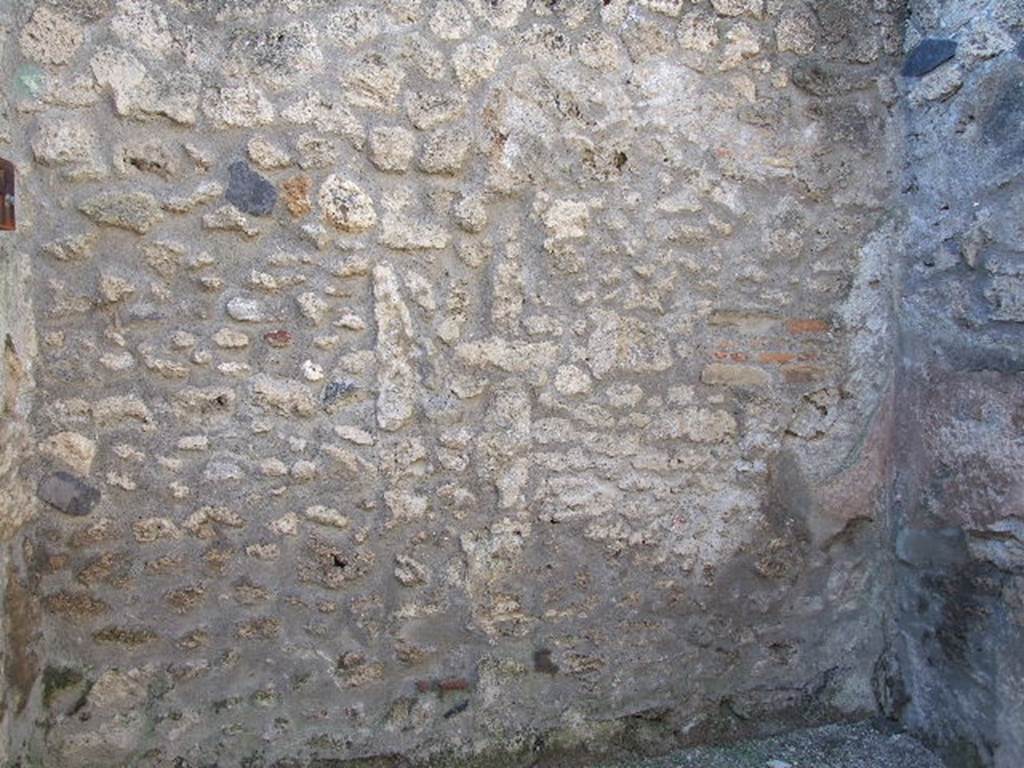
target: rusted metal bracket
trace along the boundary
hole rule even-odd
[[[0,230],[11,231],[16,230],[15,209],[15,168],[12,162],[0,158]]]

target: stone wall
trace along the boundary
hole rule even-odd
[[[12,153],[21,170],[17,248],[31,263],[38,345],[34,456],[20,461],[40,508],[10,553],[9,646],[22,649],[11,752],[36,765],[328,766],[375,755],[383,765],[455,756],[528,765],[540,751],[650,748],[875,713],[877,704],[953,748],[986,743],[1018,687],[976,685],[979,703],[931,702],[938,680],[922,657],[934,637],[956,668],[1003,672],[970,637],[1012,636],[1014,529],[1007,514],[963,513],[994,487],[1014,499],[1014,313],[1020,313],[1006,175],[1017,158],[1013,3],[992,1],[988,17],[916,3],[907,41],[897,0],[378,0],[59,0],[16,3],[3,58]],[[915,48],[926,34],[961,41],[950,61],[948,43]],[[989,448],[980,464],[961,435]]]
[[[907,66],[920,76],[907,78],[906,157],[903,190],[908,219],[900,298],[901,417],[898,424],[900,462],[895,494],[900,690],[890,701],[910,726],[941,744],[955,766],[994,765],[1009,768],[1024,764],[1024,504],[1022,489],[1024,406],[1024,260],[1022,256],[1024,120],[1024,3],[995,0],[988,2],[913,2],[906,45],[911,54]]]
[[[37,655],[32,643],[36,622],[31,599],[19,577],[10,576],[9,541],[36,510],[33,495],[24,470],[25,461],[32,449],[31,431],[29,425],[35,345],[31,306],[30,260],[14,233],[0,232],[0,603],[4,607],[0,612],[0,761],[7,762],[11,723],[25,715],[29,692],[37,671]],[[0,154],[8,155],[12,140],[7,103],[0,97]],[[13,19],[8,8],[0,6],[0,61],[9,45]]]

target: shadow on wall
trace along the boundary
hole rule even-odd
[[[1024,10],[1018,3],[912,2],[907,39],[917,43],[906,60],[915,77],[907,78],[905,204],[909,215],[900,306],[900,416],[896,428],[898,454],[893,510],[898,604],[896,614],[901,691],[890,710],[942,749],[951,766],[1024,766],[1024,403],[1024,131]]]

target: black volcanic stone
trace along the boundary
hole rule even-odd
[[[240,160],[232,163],[229,167],[229,183],[224,197],[234,206],[244,213],[256,216],[264,216],[271,212],[276,202],[277,196],[277,190],[266,178],[251,169],[246,162]]]
[[[957,42],[948,39],[928,38],[921,41],[909,54],[902,69],[902,75],[909,77],[922,77],[954,57],[957,49]]]
[[[345,381],[330,381],[324,388],[322,399],[325,406],[329,406],[355,389],[355,385],[351,382]]]
[[[37,489],[37,495],[39,499],[66,514],[74,516],[84,516],[89,514],[102,497],[99,490],[89,485],[79,478],[66,472],[58,471],[50,474],[42,479]]]

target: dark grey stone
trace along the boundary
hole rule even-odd
[[[355,384],[349,381],[331,381],[324,388],[322,399],[325,406],[329,406],[355,389]]]
[[[928,38],[921,41],[909,54],[902,69],[902,75],[909,77],[922,77],[954,57],[957,49],[957,44],[954,40],[935,38]]]
[[[1024,38],[1018,44],[1015,49],[1015,50],[1019,58],[1024,58]]]
[[[42,479],[37,489],[37,495],[39,499],[66,514],[76,516],[83,516],[88,515],[100,500],[101,494],[99,490],[89,485],[81,479],[67,472],[58,471],[50,474]]]
[[[229,167],[229,183],[224,197],[234,206],[245,213],[256,216],[264,216],[271,212],[276,202],[277,196],[277,191],[273,184],[261,175],[250,168],[246,162],[240,160],[232,163]]]

